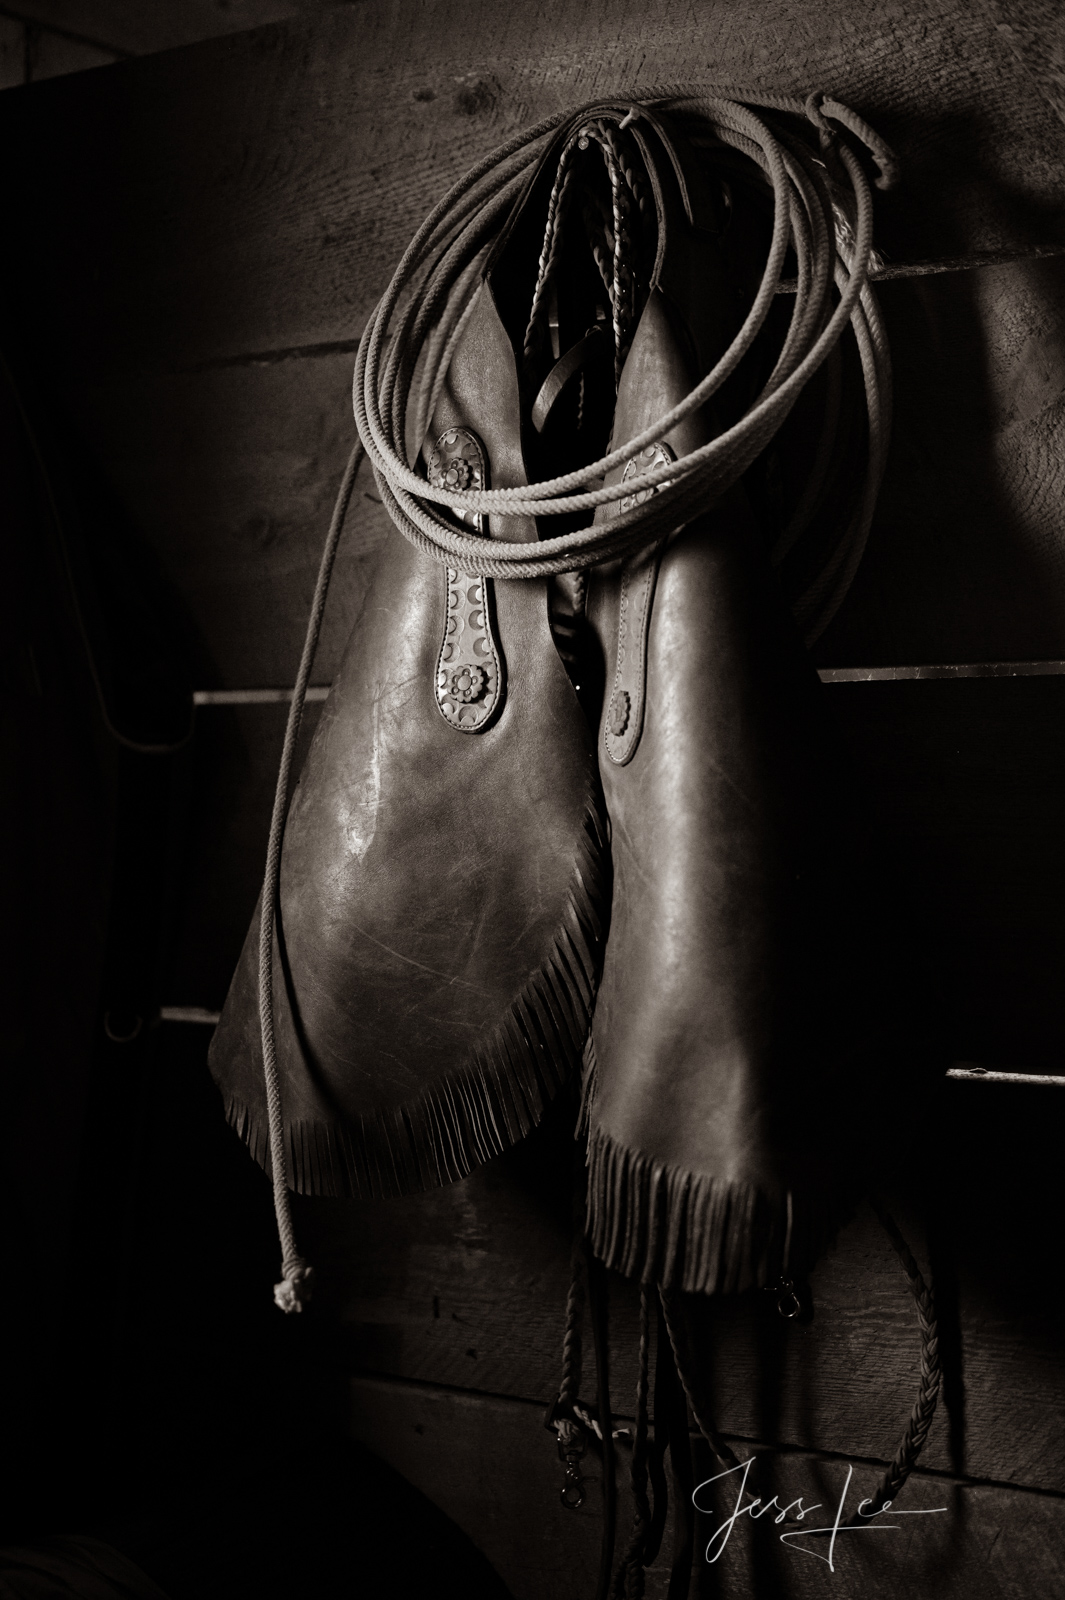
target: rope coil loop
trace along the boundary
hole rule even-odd
[[[809,644],[827,627],[847,592],[864,550],[884,467],[890,423],[890,361],[876,300],[867,281],[872,255],[872,195],[851,137],[868,151],[879,168],[878,187],[888,187],[897,178],[897,161],[885,142],[849,107],[818,94],[803,100],[762,97],[757,107],[715,90],[658,86],[546,118],[479,162],[443,196],[415,234],[364,330],[355,365],[353,399],[359,439],[345,472],[321,562],[276,788],[260,911],[259,1005],[273,1190],[283,1264],[274,1299],[285,1312],[298,1312],[310,1297],[314,1274],[295,1248],[274,1029],[272,968],[284,828],[296,744],[336,550],[363,450],[370,459],[383,503],[401,534],[436,562],[495,579],[531,579],[584,570],[665,538],[726,492],[754,463],[777,434],[807,383],[836,349],[848,325],[854,333],[865,386],[869,432],[864,484],[843,533],[789,599]],[[639,176],[625,166],[617,135],[640,119],[653,125],[660,110],[696,126],[701,143],[743,159],[773,200],[772,230],[762,275],[741,326],[719,362],[683,400],[637,436],[588,466],[522,488],[460,491],[429,483],[408,458],[405,434],[412,419],[416,456],[449,364],[478,293],[488,252],[558,130],[594,124],[608,158],[614,205],[612,281],[616,372],[620,370],[631,269],[624,250],[626,208],[643,209]],[[629,483],[604,484],[604,475],[664,436],[716,395],[749,355],[775,304],[789,252],[798,268],[788,327],[771,373],[741,418],[702,448],[641,475],[641,489],[658,491],[621,511]],[[589,516],[586,527],[529,543],[474,537],[459,519],[466,513],[515,517]],[[772,128],[759,111],[783,112],[829,130],[840,183],[792,130]],[[826,450],[821,450],[795,515],[778,540],[773,559],[783,562],[812,521]],[[591,523],[597,507],[614,506],[610,521]],[[550,228],[542,270],[551,262]]]
[[[847,241],[837,243],[832,223],[834,199],[828,175],[794,134],[776,134],[754,107],[705,92],[671,88],[586,106],[550,119],[511,140],[453,187],[419,229],[364,331],[356,363],[353,396],[356,421],[385,505],[399,530],[414,546],[441,563],[493,578],[540,578],[582,569],[629,553],[670,533],[734,484],[771,442],[807,384],[851,324],[860,353],[869,414],[869,445],[864,492],[842,537],[792,604],[809,643],[825,629],[847,592],[865,545],[886,456],[890,375],[882,324],[867,280],[872,252],[872,196],[863,167],[846,138],[838,138],[828,116],[865,145],[880,169],[878,185],[897,170],[890,150],[862,119],[835,100],[770,101],[765,108],[809,117],[832,134],[847,183]],[[444,346],[426,337],[458,294],[465,310],[481,285],[470,267],[504,221],[552,135],[567,125],[629,125],[637,115],[653,120],[656,108],[697,119],[701,130],[748,159],[773,192],[773,231],[761,280],[742,325],[721,360],[685,399],[643,432],[589,466],[520,488],[459,491],[428,483],[408,459],[405,432],[416,368],[424,354],[413,432],[420,443],[428,417],[427,400],[442,383]],[[593,528],[590,517],[600,505],[618,505],[628,486],[601,482],[606,474],[671,430],[715,395],[748,355],[772,308],[789,249],[798,261],[798,284],[787,334],[774,370],[744,416],[708,444],[643,476],[643,486],[660,492]],[[455,523],[468,513],[541,518],[587,513],[590,525],[530,544],[476,538]]]

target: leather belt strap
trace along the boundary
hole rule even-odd
[[[643,724],[646,686],[646,648],[652,601],[664,545],[662,541],[650,548],[639,552],[624,563],[621,576],[617,649],[614,679],[604,726],[604,747],[608,759],[616,765],[624,765],[631,760],[638,745]]]
[[[647,639],[653,596],[665,543],[664,539],[629,556],[621,567],[617,649],[614,680],[604,725],[604,748],[609,761],[622,766],[631,761],[639,742],[643,726],[646,684]],[[624,514],[657,493],[655,487],[640,488],[638,481],[644,474],[675,459],[672,448],[663,442],[648,446],[626,463],[621,481],[633,483],[632,493],[619,503],[619,512]]]
[[[531,420],[537,432],[542,432],[553,406],[567,384],[601,343],[600,329],[596,326],[591,329],[558,360],[546,377],[532,407]]]

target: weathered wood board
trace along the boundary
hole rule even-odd
[[[349,369],[364,320],[418,222],[458,174],[520,126],[581,99],[651,83],[702,82],[780,94],[826,88],[854,104],[901,152],[905,183],[877,200],[878,242],[895,262],[1065,242],[1056,79],[1032,65],[1045,20],[1002,24],[1001,10],[946,3],[807,7],[779,0],[757,10],[717,0],[643,10],[632,1],[508,8],[499,0],[403,0],[288,24],[0,97],[7,202],[19,244],[2,269],[33,360],[167,571],[189,617],[202,688],[291,684],[329,510],[352,437]],[[556,1527],[557,1461],[537,1411],[555,1386],[568,1252],[570,1143],[560,1120],[462,1185],[385,1206],[298,1205],[301,1236],[323,1283],[309,1341],[322,1367],[352,1384],[351,1426],[470,1529],[520,1596],[587,1596],[595,1563],[594,1511]],[[816,658],[831,665],[1065,657],[1065,523],[1061,495],[1065,369],[1061,262],[1025,260],[881,287],[896,369],[896,428],[888,476],[863,570]],[[708,1571],[706,1593],[1048,1596],[1060,1593],[1063,1373],[1056,1261],[1062,1221],[1058,1092],[948,1084],[923,1107],[917,1156],[895,1183],[906,1228],[920,1232],[920,1172],[931,1190],[927,1241],[941,1292],[948,1404],[931,1437],[928,1465],[996,1483],[949,1489],[951,1516],[831,1575],[818,1562],[759,1544]],[[837,686],[830,693],[894,859],[952,1054],[1059,1070],[1065,1027],[1058,972],[1065,945],[1060,681]],[[881,1460],[892,1450],[916,1387],[917,1335],[905,1283],[885,1241],[863,1213],[814,1275],[815,1321],[786,1328],[760,1297],[710,1307],[704,1337],[720,1424],[735,1437]],[[172,1002],[218,1005],[257,893],[284,708],[201,711],[185,899],[175,934]],[[331,678],[386,524],[365,472],[339,562],[315,679]],[[634,1294],[615,1284],[615,1404],[628,1409],[633,1385]],[[135,1371],[164,1409],[164,1384],[144,1356]],[[262,1252],[263,1210],[240,1221]],[[924,1479],[908,1493],[937,1505],[938,1482]],[[157,1284],[152,1314],[164,1326],[167,1291]],[[829,1473],[805,1456],[787,1472]]]
[[[34,227],[7,273],[72,414],[185,590],[221,682],[260,683],[279,669],[254,641],[273,640],[293,660],[300,626],[286,586],[298,570],[298,598],[308,594],[330,500],[352,433],[346,394],[352,353],[365,317],[419,220],[465,166],[540,113],[641,77],[665,83],[708,72],[692,65],[692,38],[721,81],[792,93],[816,80],[851,100],[900,147],[905,181],[877,199],[879,242],[893,259],[1065,240],[1057,183],[1065,130],[992,19],[948,5],[888,8],[874,20],[837,3],[810,30],[804,9],[779,3],[750,30],[734,5],[699,5],[696,20],[664,11],[650,36],[619,6],[510,12],[493,0],[466,6],[462,26],[413,0],[407,8],[342,11],[4,97],[12,207],[34,212]],[[877,525],[851,600],[819,646],[819,660],[888,662],[1065,654],[1061,590],[1062,265],[1047,259],[882,287],[898,381],[895,445]],[[458,39],[485,40],[478,77]],[[52,199],[38,216],[35,194]]]
[[[456,176],[522,126],[582,99],[662,84],[694,84],[800,96],[825,88],[858,107],[900,153],[906,186],[883,198],[881,234],[892,255],[922,257],[1063,238],[1058,182],[1065,131],[987,15],[949,0],[896,1],[875,11],[843,0],[811,10],[795,0],[776,0],[752,13],[729,0],[659,6],[652,21],[637,0],[513,7],[500,0],[407,0],[401,4],[344,9],[108,69],[77,81],[10,93],[2,106],[5,157],[16,211],[38,185],[53,198],[24,262],[62,318],[66,369],[184,365],[355,337],[416,226]]]
[[[350,1369],[546,1402],[558,1389],[569,1255],[570,1153],[566,1118],[560,1114],[518,1149],[460,1183],[432,1194],[378,1204],[301,1199],[296,1210],[302,1238],[322,1277],[321,1308],[339,1359]],[[931,1192],[927,1205],[947,1371],[946,1401],[927,1448],[927,1463],[974,1476],[1065,1491],[1065,1362],[1057,1315],[1058,1288],[1042,1274],[1065,1218],[1054,1156],[1065,1115],[1053,1089],[1024,1091],[949,1083],[926,1105],[914,1169],[895,1178],[893,1200],[914,1243],[922,1234],[914,1170]],[[893,1251],[871,1213],[860,1213],[810,1280],[815,1313],[810,1323],[783,1323],[770,1296],[759,1294],[706,1302],[700,1353],[712,1376],[718,1424],[741,1438],[890,1459],[916,1394],[920,1348],[912,1297]],[[636,1316],[634,1287],[615,1278],[612,1365],[615,1406],[631,1415],[635,1378]],[[585,1393],[593,1393],[594,1379],[586,1370]]]
[[[577,1519],[557,1506],[560,1469],[542,1411],[556,1384],[566,1275],[569,1151],[563,1129],[547,1130],[473,1179],[423,1199],[363,1207],[316,1201],[296,1208],[301,1243],[319,1270],[319,1291],[306,1317],[274,1320],[269,1304],[276,1245],[270,1242],[269,1185],[222,1126],[202,1063],[203,1030],[170,1028],[144,1103],[146,1139],[130,1229],[130,1314],[115,1359],[119,1403],[133,1414],[122,1466],[135,1489],[175,1478],[195,1483],[205,1458],[220,1465],[226,1451],[276,1448],[279,1418],[349,1427],[468,1530],[516,1593],[588,1600],[598,1541],[596,1485]],[[950,1506],[949,1535],[919,1536],[832,1575],[847,1594],[956,1593],[1055,1596],[1060,1559],[1062,1389],[1057,1286],[1045,1270],[1062,1223],[1054,1157],[1061,1140],[1060,1115],[1038,1117],[1009,1090],[950,1085],[953,1142],[935,1130],[938,1235],[933,1242],[950,1403],[934,1424],[926,1465],[968,1481],[957,1489],[936,1475],[914,1479],[899,1505]],[[859,1218],[814,1277],[815,1319],[807,1326],[784,1325],[762,1297],[718,1305],[700,1346],[713,1373],[716,1415],[742,1457],[756,1439],[828,1450],[832,1460],[785,1463],[790,1498],[839,1495],[849,1461],[864,1494],[896,1439],[916,1386],[917,1338],[904,1280],[883,1238],[867,1216]],[[828,1582],[815,1561],[799,1563],[774,1546],[756,1558],[744,1524],[710,1577],[729,1583],[719,1594],[789,1595],[801,1569]],[[631,1415],[635,1325],[632,1289],[616,1280],[612,1292],[614,1405],[622,1420]],[[82,1396],[67,1468],[96,1460],[113,1421]],[[916,1243],[920,1230],[904,1205],[898,1216]]]
[[[818,664],[885,664],[1030,660],[1061,656],[1065,627],[1065,519],[1062,514],[1062,463],[1065,458],[1065,321],[1062,313],[1065,265],[1050,258],[927,278],[885,282],[878,289],[892,351],[895,407],[888,467],[865,557],[843,609],[815,647]]]
[[[839,1533],[828,1566],[828,1540],[822,1534],[781,1543],[781,1533],[832,1525],[842,1496],[849,1516],[877,1484],[876,1470],[858,1463],[848,1484],[847,1462],[800,1453],[783,1456],[758,1453],[742,1497],[733,1484],[700,1491],[696,1533],[697,1575],[691,1594],[721,1600],[772,1596],[784,1600],[826,1600],[840,1593],[887,1600],[906,1594],[943,1596],[945,1600],[1056,1600],[1065,1581],[1065,1507],[1059,1499],[920,1474],[901,1493],[895,1513],[882,1515],[880,1532]],[[484,1551],[518,1600],[584,1600],[594,1592],[601,1515],[589,1469],[590,1498],[575,1514],[558,1505],[560,1469],[536,1408],[504,1400],[472,1397],[427,1386],[400,1386],[363,1378],[350,1386],[352,1432],[436,1500],[460,1526],[475,1530]],[[748,1508],[757,1495],[766,1507],[776,1493],[781,1508],[804,1498],[805,1524],[774,1526],[775,1506],[761,1523],[742,1516],[725,1541],[719,1532],[740,1503]],[[664,1600],[668,1584],[671,1528],[662,1553],[648,1573],[647,1600]],[[625,1539],[631,1515],[622,1461],[619,1526]],[[697,1482],[720,1470],[700,1453]],[[469,1456],[461,1472],[455,1472],[457,1438]]]
[[[824,665],[1037,659],[1065,655],[1065,519],[1060,478],[1065,451],[1065,329],[1060,314],[1065,263],[1043,260],[882,286],[879,291],[894,355],[896,416],[888,472],[866,554],[848,601],[815,650]],[[202,686],[248,687],[292,682],[332,502],[355,434],[350,399],[352,356],[334,353],[261,362],[190,374],[136,374],[81,386],[70,401],[78,426],[131,514],[154,544],[199,633]],[[344,539],[319,657],[317,681],[328,681],[356,612],[373,552],[389,526],[366,467]]]

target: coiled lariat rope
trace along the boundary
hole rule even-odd
[[[274,1289],[279,1308],[296,1313],[310,1296],[314,1272],[298,1253],[294,1236],[274,1033],[273,952],[283,838],[293,762],[334,559],[364,448],[393,523],[414,546],[440,563],[497,579],[541,578],[583,570],[661,539],[705,509],[747,471],[776,435],[810,378],[829,361],[822,434],[799,502],[770,554],[779,567],[791,555],[816,517],[833,454],[842,388],[839,340],[851,326],[865,385],[868,431],[864,482],[849,521],[812,578],[788,598],[808,644],[818,638],[842,604],[863,555],[885,463],[891,414],[890,359],[876,300],[867,280],[872,260],[872,196],[849,134],[874,157],[881,189],[897,179],[896,158],[872,128],[842,103],[814,94],[804,101],[761,96],[760,109],[805,116],[818,130],[821,158],[786,128],[775,132],[751,106],[713,92],[660,87],[546,119],[483,160],[445,195],[418,231],[363,333],[355,368],[354,407],[360,439],[348,462],[326,540],[287,726],[272,815],[260,921],[259,1003],[274,1202],[282,1253],[282,1281]],[[585,228],[610,303],[616,387],[636,319],[629,222],[648,209],[646,190],[619,132],[654,107],[682,116],[702,142],[736,151],[767,179],[774,201],[772,233],[762,278],[742,325],[719,362],[684,400],[642,433],[587,467],[519,489],[459,491],[425,481],[408,458],[408,421],[416,458],[457,343],[476,302],[485,256],[552,134],[565,123],[583,119],[560,155],[523,351],[527,362],[542,344],[564,213],[574,202],[573,149],[600,146],[610,182],[610,207],[586,193],[583,206],[604,213]],[[584,1499],[580,1462],[589,1431],[601,1437],[607,1501],[599,1595],[607,1594],[613,1546],[613,1427],[606,1370],[606,1306],[599,1263],[589,1263],[578,1227],[566,1323],[563,1387],[548,1413],[566,1469],[563,1503],[575,1507]],[[659,490],[595,526],[590,517],[631,493],[627,482],[606,486],[604,477],[707,403],[748,358],[776,300],[789,250],[798,268],[791,317],[772,371],[742,417],[700,450],[641,475],[641,488]],[[664,1492],[650,1505],[648,1441],[648,1371],[651,1289],[641,1287],[639,1362],[631,1476],[635,1513],[632,1535],[611,1587],[618,1600],[639,1600],[665,1509]],[[905,1435],[873,1501],[879,1510],[904,1483],[928,1434],[941,1380],[933,1297],[894,1222],[877,1209],[913,1287],[922,1335],[921,1386]],[[692,1413],[709,1445],[726,1465],[737,1459],[717,1429],[688,1353],[687,1315],[680,1296],[661,1290],[661,1323]],[[489,514],[538,518],[587,513],[587,527],[532,543],[470,537],[461,524]],[[580,1402],[581,1326],[588,1267],[594,1267],[598,1421]]]
[[[700,129],[752,161],[770,183],[774,201],[773,230],[763,275],[746,318],[724,356],[684,400],[636,437],[582,469],[521,488],[458,490],[427,482],[408,461],[405,432],[416,368],[423,357],[413,433],[419,447],[432,396],[438,388],[453,341],[431,340],[428,332],[444,318],[461,316],[479,287],[474,266],[509,211],[551,134],[575,114],[553,116],[514,138],[468,173],[438,204],[417,232],[366,327],[355,366],[354,413],[385,504],[401,534],[436,561],[494,578],[539,578],[578,570],[631,552],[683,525],[736,482],[771,442],[810,379],[851,325],[860,356],[867,398],[869,440],[864,487],[853,517],[819,571],[792,603],[809,644],[823,631],[843,600],[864,551],[884,465],[890,420],[890,363],[876,300],[867,282],[872,250],[872,197],[861,163],[839,126],[865,144],[880,166],[880,185],[893,181],[895,160],[883,142],[848,108],[813,95],[807,102],[774,99],[767,108],[806,115],[819,129],[825,154],[848,185],[844,190],[798,136],[774,132],[750,106],[702,92],[656,89],[583,107],[588,133],[605,146],[599,127],[639,119],[642,105],[698,118]],[[706,446],[641,476],[641,487],[660,491],[593,527],[590,514],[630,493],[627,484],[604,485],[603,476],[663,436],[717,394],[751,350],[776,298],[789,249],[797,262],[797,283],[788,330],[773,371],[747,413]],[[533,543],[477,539],[443,513],[543,517],[589,513],[588,527]],[[778,561],[794,546],[814,508],[814,495],[782,537]],[[615,163],[607,160],[616,202]]]
[[[324,550],[287,727],[272,816],[260,920],[259,1004],[275,1210],[282,1249],[282,1280],[274,1294],[281,1309],[297,1312],[309,1296],[313,1274],[295,1247],[274,1034],[272,967],[282,844],[293,760],[334,557],[364,446],[371,460],[383,501],[400,533],[439,563],[499,579],[538,578],[585,569],[655,541],[684,524],[737,481],[773,439],[813,373],[831,356],[849,323],[854,333],[866,387],[869,437],[864,488],[851,521],[817,574],[792,603],[808,642],[817,637],[838,609],[861,559],[883,470],[890,419],[890,368],[882,323],[867,279],[872,249],[871,190],[848,134],[873,155],[881,188],[895,181],[895,158],[873,130],[843,104],[814,94],[806,101],[761,97],[764,110],[803,115],[819,129],[822,161],[791,131],[774,132],[752,107],[719,94],[671,86],[650,89],[545,119],[481,161],[444,196],[418,230],[364,331],[355,367],[354,408],[360,438],[344,477]],[[594,140],[604,152],[611,188],[611,216],[593,250],[611,301],[617,379],[632,326],[632,266],[625,258],[627,214],[645,205],[639,177],[627,162],[616,132],[644,114],[667,110],[697,123],[699,133],[749,159],[773,190],[773,228],[764,271],[746,319],[718,364],[684,400],[638,436],[587,467],[520,489],[457,491],[428,483],[408,462],[405,428],[411,412],[416,455],[449,363],[475,302],[485,255],[556,128],[582,117],[576,138]],[[795,255],[797,278],[790,320],[772,372],[748,412],[707,446],[641,476],[641,488],[659,490],[604,523],[529,544],[473,537],[445,515],[562,516],[615,504],[629,492],[628,484],[604,485],[603,475],[664,435],[717,394],[751,350],[776,298],[789,249]],[[790,553],[814,514],[831,450],[830,428],[813,464],[806,492],[773,553],[779,563]],[[534,336],[555,257],[570,168],[564,163],[555,189],[529,329]]]

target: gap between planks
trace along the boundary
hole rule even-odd
[[[985,1068],[970,1062],[958,1062],[946,1071],[945,1077],[952,1080],[997,1082],[1012,1084],[1033,1084],[1065,1087],[1065,1075],[1039,1074],[1006,1071],[995,1068]],[[159,1021],[187,1025],[218,1026],[221,1012],[198,1006],[162,1006],[159,1012]]]
[[[910,681],[952,681],[977,678],[1010,678],[1065,675],[1065,661],[1034,661],[883,667],[831,668],[818,670],[821,681],[829,684]],[[983,1067],[970,1062],[958,1062],[948,1069],[946,1077],[953,1080],[1065,1087],[1065,1075],[1023,1073]],[[197,707],[240,705],[288,704],[294,692],[289,688],[201,690],[192,695]],[[215,1026],[221,1013],[194,1006],[165,1006],[160,1009],[160,1021]],[[308,687],[306,703],[322,703],[328,698],[329,685]]]
[[[851,683],[916,681],[1053,676],[1065,676],[1065,660],[1049,661],[1008,662],[872,667],[819,668],[820,681],[828,684]],[[193,704],[198,707],[275,704],[290,703],[294,691],[290,688],[198,690],[193,693]],[[329,685],[308,687],[306,703],[324,702],[329,694]]]
[[[873,284],[911,278],[971,271],[1019,262],[1049,259],[1065,255],[1065,243],[1026,247],[1008,247],[956,257],[886,263],[869,271],[868,280]],[[183,375],[236,367],[279,364],[286,361],[357,353],[360,340],[354,337],[259,351],[243,352],[212,358],[175,369]],[[782,279],[777,286],[777,294],[796,294],[797,279]]]
[[[885,263],[868,271],[868,281],[872,284],[909,278],[969,271],[1026,261],[1053,258],[1065,255],[1065,243],[1028,247],[1013,247],[977,252],[971,255],[948,258],[933,258],[908,262]],[[797,292],[797,279],[781,279],[775,291],[779,294],[793,294]]]
[[[452,1400],[472,1405],[485,1401],[543,1415],[545,1401],[488,1390],[479,1390],[369,1371],[349,1373],[349,1387],[364,1386],[386,1390],[399,1390],[433,1399]],[[728,1432],[721,1436],[731,1443],[756,1451],[787,1457],[829,1462],[842,1462],[875,1468],[887,1464],[880,1458],[853,1454],[841,1451],[824,1450],[784,1441],[768,1442]],[[916,1464],[912,1476],[972,1488],[989,1488],[1065,1502],[1065,1491],[1014,1481],[972,1476]],[[634,1421],[627,1412],[611,1409],[615,1421]],[[693,1442],[702,1439],[699,1429],[692,1427],[690,1431]]]

